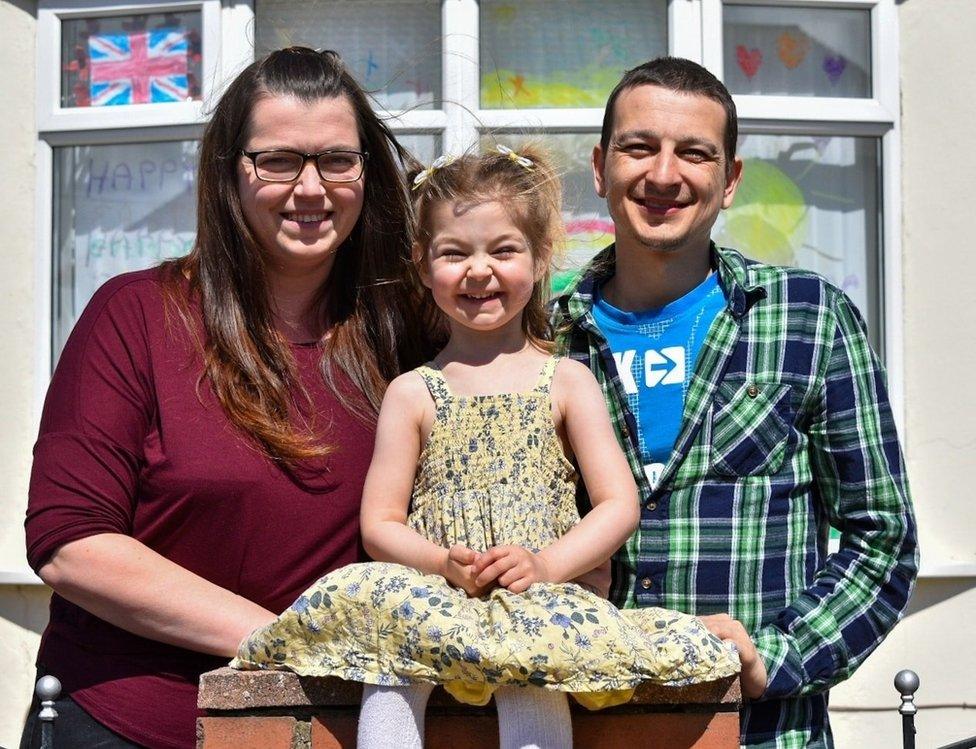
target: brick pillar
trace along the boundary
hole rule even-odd
[[[197,749],[355,749],[356,728],[361,685],[332,678],[303,678],[287,672],[241,672],[224,667],[201,676],[199,706],[206,713],[197,722]],[[636,746],[651,749],[738,749],[740,691],[737,679],[727,679],[685,688],[669,688],[646,685],[638,689],[633,700],[625,705],[593,713],[573,704],[574,746],[578,749],[631,749]],[[426,723],[426,749],[498,749],[497,726],[493,707],[475,708],[459,704],[439,688],[431,696]]]

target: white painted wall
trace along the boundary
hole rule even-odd
[[[0,182],[0,247],[3,253],[3,270],[0,277],[0,420],[3,427],[0,461],[0,572],[25,569],[23,530],[31,447],[35,439],[33,373],[35,337],[34,269],[35,241],[35,61],[36,3],[32,0],[0,0],[0,25],[4,42],[0,47],[0,100],[3,104],[0,119],[0,143],[3,178]],[[0,684],[0,746],[17,746],[31,692],[39,635],[47,621],[48,591],[45,587],[0,585],[0,663],[4,664]]]
[[[972,248],[976,162],[976,82],[972,75],[972,39],[976,31],[976,4],[969,0],[899,0],[902,109],[902,190],[906,424],[903,439],[919,519],[923,568],[976,568],[976,494],[971,471],[976,455],[976,334],[976,253]],[[831,714],[839,747],[901,747],[900,720],[891,710],[900,703],[891,682],[897,670],[908,666],[920,673],[918,746],[935,747],[976,735],[976,647],[971,634],[976,611],[976,578],[920,579],[907,618],[862,669],[831,694]]]

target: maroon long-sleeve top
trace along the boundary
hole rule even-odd
[[[269,460],[230,423],[206,383],[199,383],[203,363],[179,314],[163,300],[161,271],[155,269],[118,276],[98,291],[77,323],[61,356],[46,399],[31,477],[26,525],[28,562],[37,571],[62,544],[99,533],[126,533],[186,569],[278,613],[323,573],[362,558],[358,519],[363,484],[372,449],[374,432],[346,410],[323,382],[317,366],[322,352],[314,343],[295,343],[291,350],[312,403],[311,414],[336,451],[320,462],[288,472]],[[65,691],[100,722],[133,741],[150,747],[181,748],[194,747],[198,674],[224,664],[223,660],[136,636],[99,619],[55,594],[52,598],[50,620],[42,640],[37,662],[61,680]]]

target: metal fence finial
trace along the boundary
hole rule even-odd
[[[898,709],[902,716],[903,738],[904,749],[915,749],[915,739],[916,731],[914,723],[914,718],[918,710],[913,699],[920,685],[920,679],[914,671],[906,669],[898,672],[894,679],[894,685],[901,697],[902,702]]]
[[[45,675],[38,680],[35,687],[35,693],[40,702],[41,709],[38,714],[41,730],[41,749],[53,749],[53,732],[54,720],[59,716],[55,707],[55,701],[61,693],[62,685],[56,677],[49,675]]]

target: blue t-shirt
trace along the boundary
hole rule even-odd
[[[698,356],[711,323],[725,305],[725,297],[718,283],[717,274],[713,273],[698,286],[680,298],[661,308],[637,312],[627,312],[613,307],[597,292],[593,307],[594,319],[606,339],[613,354],[629,407],[637,420],[639,445],[646,475],[652,487],[656,487],[680,430],[685,397]]]

